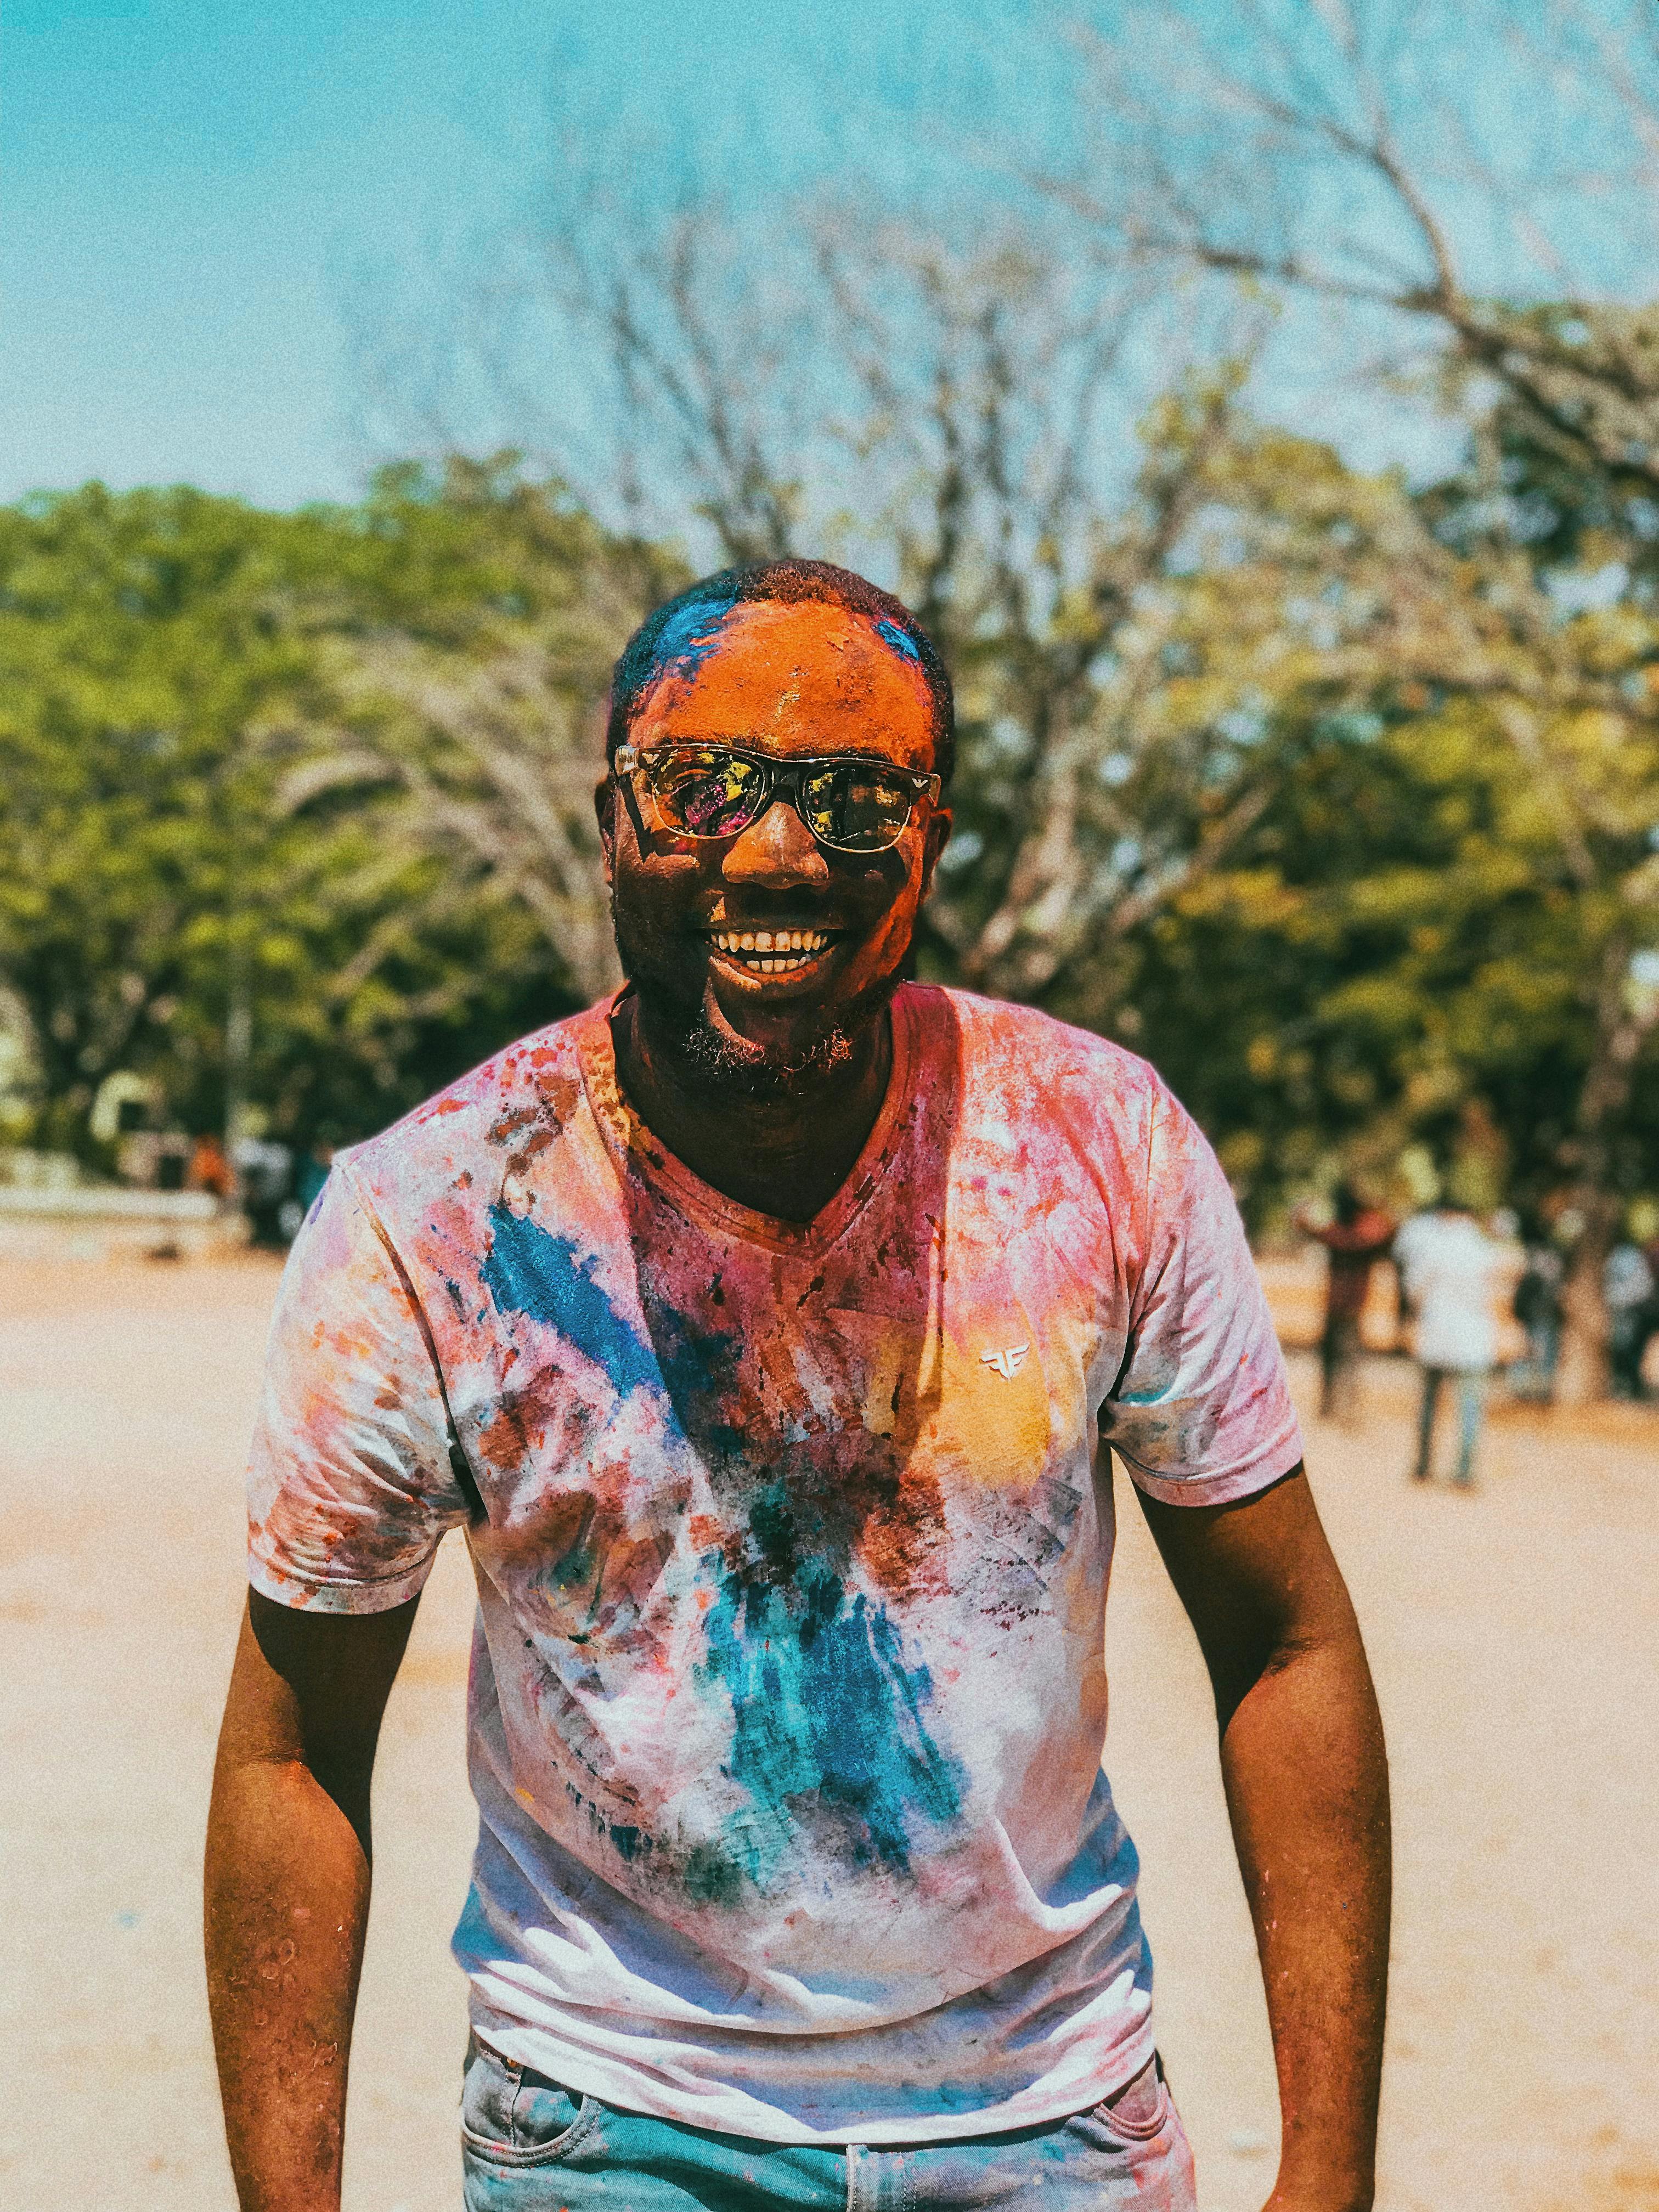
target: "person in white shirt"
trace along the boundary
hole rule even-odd
[[[1415,1316],[1415,1353],[1423,1377],[1414,1480],[1431,1480],[1435,1419],[1443,1384],[1450,1377],[1457,1389],[1460,1443],[1454,1480],[1459,1487],[1472,1487],[1487,1378],[1498,1349],[1494,1297],[1504,1255],[1468,1208],[1449,1200],[1406,1223],[1395,1241],[1395,1254],[1404,1295]]]

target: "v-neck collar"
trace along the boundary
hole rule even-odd
[[[812,1219],[800,1224],[744,1206],[701,1178],[663,1145],[623,1093],[618,1079],[610,1020],[631,987],[627,986],[581,1016],[577,1049],[586,1095],[603,1135],[623,1170],[659,1187],[685,1215],[717,1232],[783,1253],[809,1253],[833,1243],[862,1210],[883,1178],[908,1121],[915,1073],[917,1015],[909,986],[901,986],[891,1004],[891,1063],[883,1103],[860,1152],[840,1188]]]

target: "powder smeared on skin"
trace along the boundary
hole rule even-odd
[[[717,626],[706,609],[690,610],[691,635],[666,658],[659,650],[634,716],[634,741],[643,745],[719,737],[758,740],[781,751],[868,750],[871,730],[879,728],[918,769],[933,764],[933,701],[920,659],[901,650],[890,633],[896,627],[819,605],[744,601],[720,611]]]
[[[671,674],[692,678],[718,644],[723,625],[737,603],[734,594],[720,598],[709,598],[685,606],[670,617],[657,637],[653,655],[653,680]]]

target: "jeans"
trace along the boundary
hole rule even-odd
[[[1456,1384],[1459,1419],[1459,1449],[1455,1480],[1461,1487],[1473,1485],[1473,1468],[1484,1407],[1486,1376],[1482,1371],[1428,1367],[1423,1369],[1423,1392],[1419,1415],[1416,1478],[1426,1481],[1431,1472],[1433,1431],[1441,1385],[1449,1379]]]
[[[1639,1401],[1645,1395],[1642,1377],[1643,1359],[1651,1330],[1646,1307],[1616,1310],[1611,1316],[1608,1355],[1613,1396]]]
[[[1321,1418],[1352,1425],[1358,1416],[1358,1379],[1361,1345],[1358,1316],[1328,1312],[1322,1330],[1320,1348],[1322,1371]]]
[[[1551,1318],[1526,1323],[1528,1358],[1510,1368],[1508,1379],[1511,1395],[1516,1398],[1547,1404],[1553,1401],[1559,1354],[1560,1324]]]
[[[465,2212],[774,2212],[774,2208],[805,2208],[806,2212],[969,2212],[969,2208],[1041,2206],[1049,2212],[1196,2212],[1192,2154],[1156,2061],[1108,2101],[1073,2118],[999,2135],[906,2148],[781,2146],[664,2121],[610,2106],[503,2060],[475,2039],[469,2045],[461,2117]]]

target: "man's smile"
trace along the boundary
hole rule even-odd
[[[762,927],[738,929],[726,927],[704,932],[709,947],[724,963],[748,978],[798,976],[821,967],[837,940],[836,933],[814,927]]]

